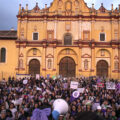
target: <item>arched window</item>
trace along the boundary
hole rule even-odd
[[[119,63],[120,62],[116,61],[114,63],[114,69],[117,70],[119,69]]]
[[[64,37],[64,45],[72,45],[72,38],[71,34],[66,34]]]
[[[6,49],[5,48],[1,48],[1,58],[0,62],[5,62],[6,60]]]
[[[48,59],[48,69],[51,69],[52,67],[52,60],[50,59]]]
[[[84,69],[87,70],[88,70],[88,62],[87,58],[84,62]]]

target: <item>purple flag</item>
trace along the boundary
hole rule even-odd
[[[120,83],[119,83],[116,85],[116,89],[119,90],[120,90]]]

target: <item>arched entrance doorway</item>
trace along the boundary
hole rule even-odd
[[[97,76],[102,77],[108,77],[108,63],[104,60],[100,60],[97,64],[97,69],[96,67],[97,71]]]
[[[62,59],[61,60],[59,64],[59,74],[63,76],[61,77],[75,77],[76,65],[74,60],[70,57],[65,57]]]
[[[36,74],[40,74],[40,62],[36,59],[32,59],[29,63],[29,74],[32,74],[30,75],[35,76]]]

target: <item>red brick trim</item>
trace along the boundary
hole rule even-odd
[[[65,15],[51,15],[53,16],[46,15],[36,16],[32,15],[34,16],[26,15],[17,15],[17,18],[44,18],[42,19],[47,18],[47,19],[50,18],[55,18],[53,19],[60,18],[66,18],[66,19],[70,18],[74,19],[72,18],[78,18],[76,19],[83,18],[88,18],[92,19],[90,18],[99,19],[110,19],[114,18],[115,19],[119,19],[120,17],[120,16],[115,16],[117,15],[111,16],[107,15],[109,16],[103,16],[91,15],[87,16],[81,15],[71,16],[73,15],[69,15],[63,16]]]
[[[119,70],[114,70],[111,72],[118,73],[119,73]]]
[[[24,68],[15,68],[15,70],[19,70],[24,71],[26,69]]]
[[[44,68],[41,70],[46,71],[46,68]]]

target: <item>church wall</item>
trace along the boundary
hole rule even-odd
[[[109,21],[103,22],[105,21],[97,22],[97,20],[94,24],[94,30],[95,32],[94,37],[95,41],[100,42],[100,33],[105,33],[105,40],[106,42],[110,42],[111,40],[111,23]]]
[[[10,75],[11,77],[14,76],[14,78],[16,74],[16,70],[18,59],[18,49],[17,51],[15,41],[9,40],[0,40],[0,49],[3,48],[7,49],[6,50],[6,59],[5,63],[1,63],[0,61],[0,77],[1,79],[4,78],[7,80],[7,79]]]

